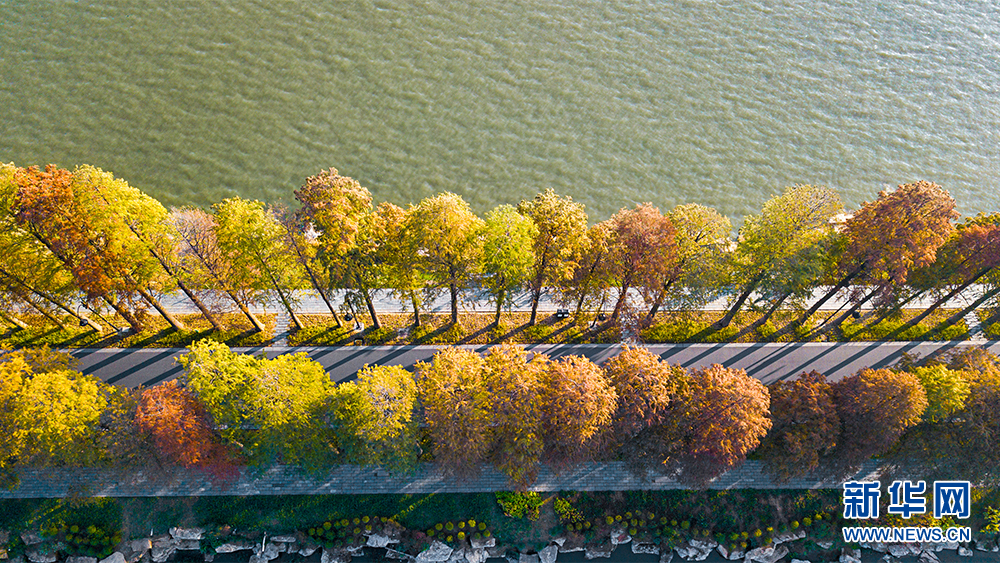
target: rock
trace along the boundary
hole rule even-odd
[[[798,540],[806,537],[806,531],[799,529],[801,530],[790,531],[779,534],[773,537],[773,542],[775,545]]]
[[[523,553],[519,555],[518,563],[540,563],[540,558],[538,554],[525,554]]]
[[[135,552],[145,552],[151,550],[152,546],[152,540],[149,538],[141,538],[143,539],[130,540],[129,545],[130,549]]]
[[[243,550],[253,549],[257,542],[251,542],[248,540],[237,540],[235,541],[231,541],[220,545],[215,548],[215,553],[230,553]]]
[[[870,549],[876,552],[881,553],[886,553],[888,549],[887,545],[883,543],[875,543],[870,546]]]
[[[957,550],[958,557],[959,556],[966,557],[970,557],[973,555],[973,551],[963,546],[959,546]]]
[[[540,563],[555,563],[558,553],[559,546],[555,545],[550,545],[540,550],[538,556]]]
[[[489,558],[501,558],[505,557],[507,549],[506,547],[493,545],[494,546],[487,547],[486,550]]]
[[[465,551],[466,551],[464,547],[453,550],[453,551],[446,563],[466,563]]]
[[[477,549],[473,548],[465,551],[465,559],[467,563],[485,563],[487,559],[487,553],[485,549]]]
[[[176,549],[181,550],[197,551],[200,550],[201,544],[201,540],[178,540]]]
[[[200,540],[204,538],[205,529],[199,528],[192,528],[188,529],[175,527],[169,529],[170,536],[178,540]]]
[[[6,563],[25,563],[25,559],[24,555],[17,555],[17,556],[10,558],[8,562]]]
[[[632,541],[632,537],[622,530],[619,534],[617,530],[612,532],[611,537],[611,544],[614,546],[630,543]]]
[[[0,544],[6,544],[9,540],[10,533],[6,530],[0,530]]]
[[[551,539],[553,540],[551,541],[557,545],[557,546],[561,547],[565,544],[566,540],[566,537],[562,536]]]
[[[297,538],[293,535],[278,535],[270,537],[270,541],[278,543],[293,543],[297,542]]]
[[[267,542],[262,549],[260,545],[255,542],[254,549],[254,556],[264,561],[269,561],[278,557],[280,553],[285,550],[284,544],[279,545],[271,542]]]
[[[649,543],[645,543],[633,542],[631,546],[632,553],[637,554],[654,554],[658,555],[660,551],[659,547],[655,544]]]
[[[610,544],[603,544],[599,546],[587,546],[584,551],[585,559],[589,560],[597,558],[610,558],[615,547]]]
[[[939,563],[939,559],[934,552],[925,551],[921,553],[918,559],[918,562],[923,563]]]
[[[449,559],[454,549],[439,541],[435,540],[428,548],[417,555],[416,560],[417,563],[423,563],[444,562]]]
[[[410,555],[400,551],[389,548],[386,549],[385,557],[388,559],[404,561],[408,563],[411,563],[416,559]]]
[[[980,551],[995,551],[996,547],[995,543],[991,540],[975,539],[975,545],[976,549]]]
[[[471,545],[473,549],[484,549],[491,548],[496,546],[496,538],[492,536],[488,538],[478,538],[480,539],[473,538],[471,541]]]
[[[154,563],[164,563],[176,552],[178,541],[169,536],[153,538],[151,550],[151,558]]]
[[[24,544],[27,546],[35,545],[41,543],[43,540],[40,534],[37,530],[29,530],[21,533],[21,537]]]
[[[792,559],[790,563],[811,563],[809,560],[793,559]]]
[[[321,557],[321,563],[350,563],[352,557],[350,553],[345,550],[340,549],[334,550],[329,550],[324,548]]]
[[[298,548],[299,549],[295,552],[303,557],[309,557],[318,550],[318,546],[311,543],[307,543]]]
[[[661,551],[659,563],[671,563],[674,556],[673,549],[666,549]]]
[[[97,557],[77,556],[71,556],[66,559],[65,563],[97,563]]]
[[[717,542],[705,540],[691,540],[686,544],[675,548],[678,556],[688,561],[703,561],[708,557],[718,544]]]
[[[391,544],[399,543],[399,538],[395,538],[389,535],[379,534],[373,534],[368,536],[366,545],[369,547],[384,548]]]
[[[125,559],[122,553],[116,551],[107,557],[103,559],[101,559],[99,563],[125,563]]]
[[[859,550],[846,547],[842,549],[842,552],[839,558],[839,563],[861,563],[861,555]]]
[[[920,547],[914,544],[890,544],[886,546],[887,553],[891,556],[897,558],[908,556],[915,556],[920,554]]]
[[[952,551],[956,550],[960,546],[956,540],[952,542],[944,542],[936,544],[934,551],[952,550]]]
[[[737,547],[736,549],[730,552],[728,557],[727,557],[730,561],[734,561],[741,560],[745,559],[746,551],[742,547]]]
[[[774,563],[786,556],[789,552],[787,547],[782,544],[777,546],[771,546],[761,547],[749,550],[746,554],[745,561],[755,561],[759,563]]]

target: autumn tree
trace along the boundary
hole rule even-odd
[[[688,204],[675,207],[668,216],[675,229],[674,235],[677,251],[676,264],[670,275],[664,278],[662,287],[658,287],[651,295],[651,306],[645,322],[651,323],[659,309],[666,304],[673,309],[681,309],[699,306],[713,298],[721,289],[720,281],[727,263],[732,227],[730,220],[711,208],[696,204]]]
[[[342,326],[341,321],[333,304],[329,289],[331,285],[326,270],[319,259],[317,234],[308,221],[303,220],[301,214],[291,212],[283,206],[276,206],[272,210],[284,229],[284,246],[294,252],[294,256],[299,267],[305,274],[313,288],[323,301],[338,327]]]
[[[184,369],[182,381],[205,407],[225,441],[241,449],[251,464],[258,465],[275,462],[304,465],[309,468],[320,468],[334,451],[334,440],[327,415],[333,384],[323,368],[304,353],[281,355],[271,360],[233,352],[225,345],[203,339],[190,346],[187,353],[179,357],[178,361]]]
[[[673,460],[680,471],[681,480],[701,485],[744,461],[748,453],[755,449],[771,427],[769,394],[767,389],[758,379],[748,376],[743,369],[726,368],[716,364],[692,371],[689,382],[691,393],[683,410],[674,410],[674,416],[681,419],[673,425],[680,430],[681,446],[675,460],[666,459],[668,468]]]
[[[936,184],[922,181],[916,183],[901,185],[893,192],[882,191],[874,202],[866,203],[845,222],[842,234],[842,249],[837,258],[830,290],[800,316],[773,336],[783,335],[803,324],[832,297],[852,284],[859,288],[867,288],[866,295],[855,295],[855,306],[832,322],[833,327],[844,321],[864,303],[876,297],[886,302],[895,300],[894,292],[905,283],[911,272],[934,262],[937,249],[947,240],[954,228],[951,222],[957,215],[954,202],[949,193]]]
[[[628,210],[621,210],[611,218],[609,262],[618,287],[618,298],[610,319],[616,322],[627,303],[628,293],[633,288],[638,289],[647,300],[651,300],[665,285],[669,279],[677,277],[677,250],[675,240],[675,229],[669,218],[662,215],[657,208],[647,203]]]
[[[927,397],[918,378],[909,373],[887,369],[865,369],[832,385],[834,399],[842,426],[842,433],[834,454],[835,461],[847,469],[856,467],[872,456],[888,451],[907,428],[918,423],[927,407]]]
[[[205,408],[190,391],[179,386],[175,380],[142,390],[136,407],[135,423],[138,430],[151,436],[153,443],[160,458],[167,463],[183,467],[209,469],[214,474],[232,473],[235,469],[234,463],[213,426],[211,418]]]
[[[413,237],[417,251],[417,266],[432,282],[434,286],[448,289],[450,300],[451,322],[457,324],[460,294],[464,290],[470,288],[481,268],[482,262],[482,238],[484,223],[472,211],[468,204],[460,196],[450,193],[444,193],[424,200],[407,213],[406,231]]]
[[[166,292],[178,287],[217,331],[223,328],[199,296],[187,282],[176,256],[176,234],[171,227],[167,211],[160,202],[111,174],[89,166],[80,166],[74,172],[74,177],[81,179],[79,195],[85,214],[104,225],[104,230],[114,229],[133,248],[130,257],[133,269],[139,270],[138,281],[148,280],[145,298],[175,329],[182,329],[183,325],[152,296],[153,291]],[[142,294],[144,290],[141,283],[138,291]]]
[[[923,416],[932,423],[948,419],[963,409],[970,392],[969,382],[966,375],[959,371],[952,370],[943,365],[932,365],[930,366],[918,366],[911,369],[911,373],[917,377],[923,387],[927,401],[927,407]]]
[[[585,304],[591,303],[597,308],[602,308],[613,281],[613,267],[610,254],[611,230],[610,220],[595,225],[588,230],[580,248],[579,257],[571,277],[562,279],[562,294],[568,300],[575,300],[575,318],[580,319]]]
[[[0,401],[6,406],[0,424],[8,432],[0,442],[0,466],[14,462],[33,465],[84,465],[96,461],[99,454],[95,446],[99,418],[107,403],[107,387],[97,379],[67,368],[71,364],[63,360],[39,362],[32,359],[30,355],[20,351],[6,354],[0,360]]]
[[[303,325],[294,308],[294,298],[290,290],[301,281],[301,273],[298,262],[293,258],[294,253],[285,246],[285,231],[276,218],[261,202],[238,198],[228,198],[213,206],[215,213],[215,235],[218,245],[229,265],[231,276],[238,286],[249,288],[262,292],[268,289],[273,290],[290,317],[296,329],[302,329]],[[264,304],[267,300],[265,294],[259,292],[255,300]]]
[[[548,368],[548,358],[537,354],[530,358],[522,347],[505,343],[491,348],[485,357],[483,377],[490,416],[489,440],[492,444],[487,459],[507,476],[515,487],[526,488],[535,478],[537,465],[544,448],[540,422],[542,418],[541,401],[542,379]]]
[[[424,295],[424,290],[429,284],[428,278],[417,266],[420,258],[417,254],[418,242],[407,231],[407,212],[394,204],[384,202],[378,206],[376,213],[383,227],[384,241],[379,253],[383,264],[382,278],[387,289],[404,304],[408,301],[413,311],[413,327],[421,327],[420,310]]]
[[[143,327],[142,317],[145,311],[137,291],[141,284],[130,274],[128,266],[134,257],[135,246],[126,244],[119,230],[94,228],[91,217],[84,213],[77,196],[85,191],[80,186],[82,178],[77,178],[69,171],[49,165],[44,172],[34,167],[16,169],[14,179],[17,189],[11,209],[15,223],[53,255],[73,277],[75,285],[85,293],[90,301],[101,300],[109,305],[138,333]]]
[[[178,238],[177,253],[179,266],[194,285],[218,290],[225,294],[248,320],[256,332],[265,332],[266,328],[250,308],[254,302],[257,292],[251,280],[241,277],[219,245],[216,234],[217,224],[214,217],[203,210],[195,208],[181,208],[171,210],[169,221]]]
[[[599,447],[601,438],[605,436],[617,406],[617,394],[601,369],[591,361],[581,356],[566,356],[550,363],[541,380],[541,431],[545,444],[545,457],[550,463],[567,464],[585,459]]]
[[[502,205],[488,212],[485,222],[482,261],[482,276],[480,282],[490,293],[497,306],[493,326],[499,326],[500,318],[503,307],[511,302],[512,298],[528,281],[534,261],[532,244],[538,235],[538,229],[530,218],[518,213],[516,209],[508,205]]]
[[[563,279],[572,275],[578,255],[584,242],[587,229],[587,216],[583,205],[572,201],[569,197],[560,197],[553,190],[549,189],[538,194],[531,200],[522,201],[518,206],[518,211],[531,218],[538,229],[538,234],[533,244],[535,259],[529,284],[531,293],[532,309],[529,324],[534,326],[537,316],[537,308],[543,292],[547,286],[558,286]]]
[[[754,291],[763,292],[770,305],[759,325],[773,314],[782,303],[797,292],[811,291],[818,262],[822,262],[823,254],[814,252],[834,235],[830,219],[843,209],[839,195],[829,188],[806,185],[789,187],[779,196],[772,197],[764,205],[760,214],[748,216],[740,229],[736,248],[732,256],[730,283],[738,293],[727,313],[713,325],[716,329],[727,327]]]
[[[342,451],[350,462],[367,465],[380,465],[399,470],[412,468],[417,456],[417,427],[414,412],[416,405],[417,390],[413,375],[399,366],[366,366],[357,373],[357,379],[338,386],[334,394],[333,417]]]
[[[431,362],[420,362],[416,363],[418,396],[424,409],[424,414],[433,447],[433,455],[436,462],[454,473],[467,474],[477,471],[480,464],[484,462],[492,445],[488,438],[492,417],[485,384],[482,375],[485,368],[485,361],[480,355],[470,350],[448,346],[438,351]]]
[[[769,385],[771,428],[758,450],[769,472],[784,481],[810,473],[819,467],[820,459],[831,453],[837,444],[840,431],[840,422],[834,402],[832,389],[822,374],[814,371],[800,375],[795,381],[778,381]]]
[[[691,390],[686,372],[682,367],[670,365],[645,348],[624,346],[619,354],[605,362],[602,367],[617,395],[617,405],[613,416],[608,444],[612,451],[617,451],[637,469],[662,466],[663,462],[675,454],[682,416],[680,412],[689,399]]]
[[[373,328],[378,329],[382,327],[373,303],[373,293],[382,284],[381,247],[385,240],[385,226],[381,217],[373,211],[371,193],[354,179],[339,174],[335,167],[308,178],[303,186],[295,192],[295,196],[302,206],[299,212],[303,220],[310,222],[319,233],[319,257],[327,269],[330,281],[337,287],[355,291],[364,302],[372,321]]]

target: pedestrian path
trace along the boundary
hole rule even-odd
[[[972,342],[985,342],[986,338],[984,328],[981,324],[976,310],[964,315],[963,319],[968,327],[969,341]]]
[[[243,474],[229,482],[218,482],[201,471],[177,469],[164,473],[127,472],[95,469],[53,468],[20,471],[20,485],[12,490],[0,489],[0,499],[23,498],[108,497],[160,497],[276,495],[477,493],[510,490],[507,479],[493,468],[485,466],[479,475],[468,477],[449,476],[432,464],[421,464],[412,475],[395,476],[380,468],[338,465],[320,474],[304,474],[300,469],[277,465],[256,475]],[[637,476],[622,462],[583,463],[557,471],[548,466],[540,466],[537,480],[528,490],[543,492],[571,491],[677,490],[691,488],[674,479],[651,475],[645,479]],[[816,478],[801,478],[779,483],[764,471],[760,461],[748,461],[741,466],[717,478],[707,488],[718,490],[735,489],[838,489],[844,481]],[[875,480],[880,472],[876,461],[870,461],[852,478],[856,480]]]
[[[290,327],[291,321],[290,316],[285,308],[275,311],[275,324],[273,346],[288,346],[288,338],[291,333]]]

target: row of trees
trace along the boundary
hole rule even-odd
[[[554,359],[511,345],[496,346],[483,355],[463,348],[444,348],[412,373],[395,366],[368,366],[351,382],[333,385],[321,366],[303,354],[280,356],[271,360],[232,352],[224,345],[206,340],[192,345],[181,361],[185,371],[180,380],[137,390],[117,389],[75,372],[67,357],[45,351],[8,353],[0,364],[1,431],[0,470],[22,465],[111,463],[121,467],[153,461],[171,466],[199,467],[223,476],[243,465],[296,464],[312,470],[344,462],[408,469],[419,459],[431,459],[456,473],[471,472],[488,463],[500,469],[517,487],[529,484],[542,460],[558,467],[591,459],[625,459],[639,471],[657,470],[699,485],[742,462],[754,449],[775,477],[786,479],[822,468],[843,475],[873,456],[889,455],[913,469],[941,472],[951,478],[990,479],[989,469],[1000,460],[1000,366],[996,357],[975,348],[949,360],[901,369],[865,370],[832,384],[815,372],[767,386],[742,371],[717,365],[691,370],[670,365],[644,348],[627,347],[600,367],[577,355]]]
[[[154,308],[178,331],[186,327],[158,301],[164,292],[182,291],[214,327],[220,328],[219,309],[238,309],[258,331],[264,328],[250,306],[276,297],[299,328],[294,289],[312,288],[324,299],[339,326],[338,310],[330,296],[336,290],[347,290],[352,310],[367,312],[375,329],[381,326],[373,301],[376,289],[386,289],[412,309],[416,326],[422,301],[440,292],[448,292],[454,322],[468,290],[485,290],[496,304],[496,320],[515,294],[530,292],[534,325],[541,294],[551,290],[577,311],[611,307],[613,322],[627,309],[629,291],[639,291],[649,308],[642,315],[648,324],[658,311],[694,308],[720,296],[731,296],[731,308],[712,328],[728,327],[738,312],[752,308],[761,313],[749,331],[767,322],[782,307],[800,313],[771,337],[776,338],[799,328],[838,292],[848,292],[851,305],[819,329],[832,330],[866,304],[876,305],[866,320],[876,324],[922,295],[939,297],[924,313],[899,328],[901,332],[917,324],[959,292],[976,283],[986,287],[981,297],[941,325],[952,324],[977,307],[992,305],[1000,289],[1000,214],[982,215],[956,223],[955,201],[941,187],[927,181],[901,185],[845,216],[840,196],[828,187],[793,186],[765,203],[760,213],[746,217],[734,241],[730,221],[711,208],[695,204],[681,205],[666,213],[647,203],[620,212],[590,227],[583,205],[547,190],[515,207],[503,204],[479,218],[460,196],[444,192],[405,209],[385,202],[375,206],[368,189],[331,168],[307,179],[294,196],[300,205],[295,211],[239,198],[225,199],[207,211],[196,208],[165,209],[159,202],[102,170],[85,165],[73,170],[0,165],[0,297],[5,321],[24,326],[10,311],[34,312],[60,324],[67,314],[97,331],[110,322],[101,313],[112,310],[134,330],[142,330],[147,309]],[[824,286],[825,294],[807,309],[805,299]],[[72,306],[81,294],[87,312]]]

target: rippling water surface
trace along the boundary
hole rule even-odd
[[[306,176],[332,165],[368,186],[377,198],[404,204],[446,189],[462,194],[480,211],[551,187],[586,203],[593,219],[603,219],[622,206],[649,200],[662,207],[697,201],[736,217],[758,210],[764,198],[793,183],[827,184],[841,190],[851,205],[871,198],[884,186],[926,178],[951,189],[964,213],[1000,209],[1000,5],[977,0],[901,1],[794,0],[748,1],[443,0],[438,2],[341,0],[336,2],[115,0],[94,2],[0,0],[0,159],[23,165],[95,163],[170,204],[208,204],[230,195],[287,201]]]

